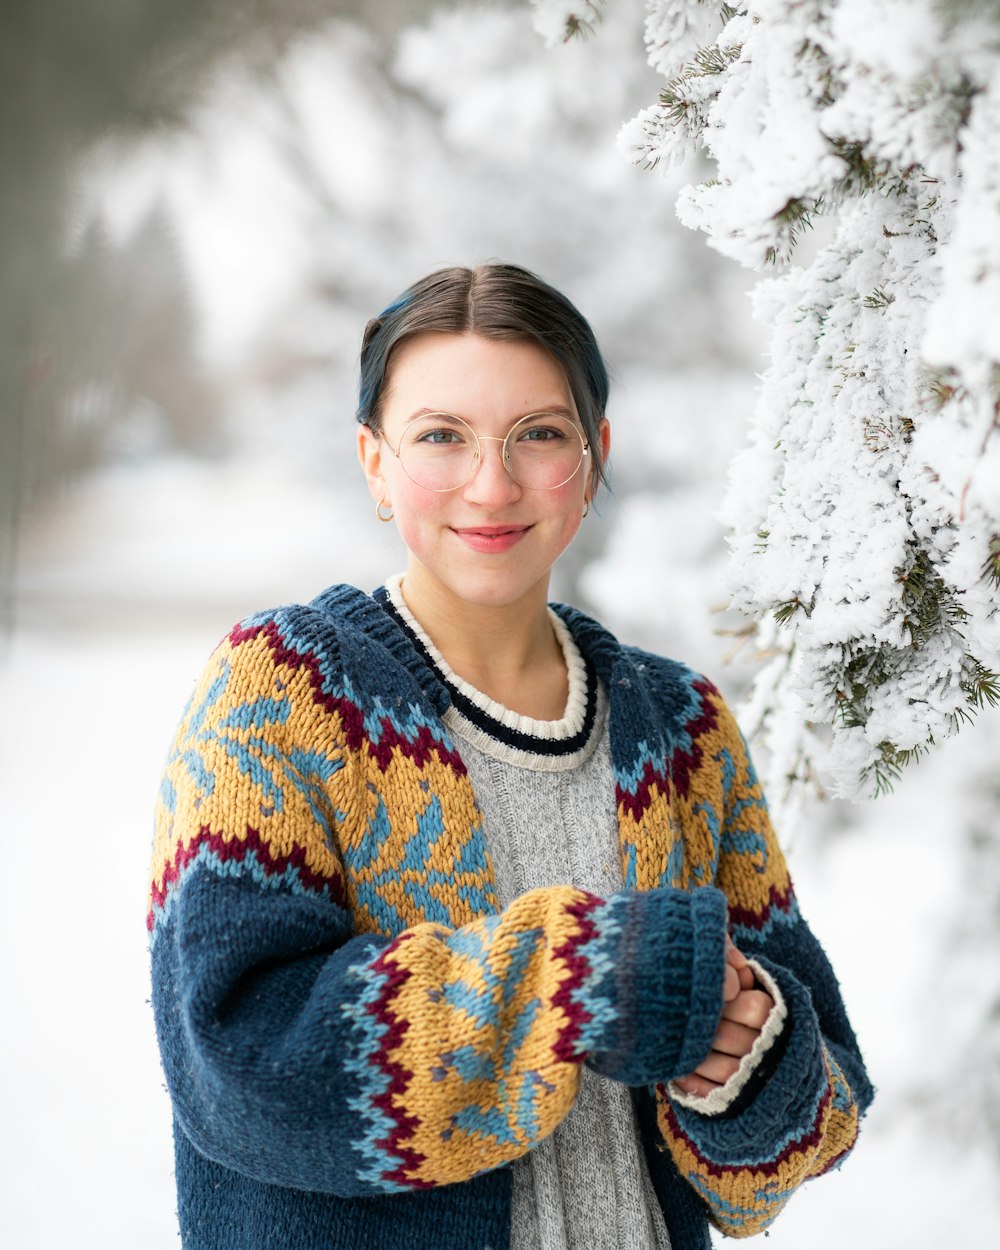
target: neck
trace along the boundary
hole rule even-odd
[[[401,587],[407,606],[456,674],[502,705],[540,719],[560,719],[564,714],[568,685],[564,658],[547,611],[547,578],[515,602],[498,605],[473,603],[448,593],[447,589],[421,575],[421,569],[411,563]]]

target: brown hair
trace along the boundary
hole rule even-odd
[[[565,296],[531,272],[518,266],[494,262],[472,268],[452,267],[431,273],[407,289],[378,316],[367,322],[361,347],[358,421],[379,433],[381,421],[381,402],[396,347],[409,337],[429,331],[475,334],[494,339],[527,339],[535,341],[555,358],[565,373],[589,445],[596,450],[600,448],[599,428],[607,403],[609,388],[608,372],[590,324]],[[593,456],[596,479],[607,480],[599,453]]]

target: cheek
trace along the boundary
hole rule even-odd
[[[575,527],[579,525],[584,505],[584,495],[585,485],[579,479],[573,479],[557,490],[551,492],[553,509],[562,513],[568,522]]]
[[[551,493],[551,516],[557,521],[562,548],[568,545],[580,527],[584,502],[582,485],[574,480]]]
[[[421,489],[405,478],[394,484],[392,499],[397,527],[404,542],[411,548],[426,542],[433,526],[441,523],[443,505],[441,496]]]

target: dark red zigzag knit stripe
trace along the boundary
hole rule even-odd
[[[155,911],[164,906],[170,887],[178,881],[184,870],[196,857],[203,846],[207,846],[222,862],[243,862],[248,854],[253,854],[267,876],[283,875],[291,865],[296,871],[299,879],[305,888],[328,896],[335,903],[343,907],[345,900],[344,884],[339,871],[329,878],[306,867],[306,849],[296,843],[288,855],[275,855],[257,830],[247,825],[245,840],[228,839],[204,825],[188,845],[179,847],[173,861],[169,862],[164,872],[161,885],[152,884],[152,906],[147,917],[147,928],[152,931]]]
[[[638,824],[651,802],[651,791],[654,783],[662,794],[669,795],[670,783],[665,771],[654,769],[651,762],[647,761],[644,766],[643,773],[634,793],[624,790],[619,783],[616,787],[616,802]]]
[[[786,889],[780,890],[774,885],[770,886],[768,900],[760,910],[753,910],[730,903],[729,910],[730,923],[734,926],[754,929],[759,931],[764,929],[770,920],[773,911],[788,913],[791,909],[794,898],[794,890],[790,881]]]
[[[671,1132],[685,1140],[700,1165],[708,1174],[716,1179],[746,1171],[767,1176],[776,1175],[780,1166],[793,1155],[819,1149],[823,1136],[820,1126],[825,1110],[833,1097],[829,1084],[820,1100],[812,1127],[801,1137],[790,1143],[774,1160],[747,1164],[721,1165],[706,1159],[692,1140],[682,1129],[676,1117],[673,1107],[667,1102],[666,1113]],[[658,1085],[657,1089],[663,1099],[668,1099],[663,1085]]]
[[[371,1062],[389,1077],[389,1087],[372,1101],[396,1125],[388,1135],[376,1141],[376,1145],[402,1160],[398,1167],[382,1171],[384,1179],[416,1189],[431,1188],[434,1182],[417,1180],[410,1173],[425,1161],[425,1156],[403,1144],[420,1121],[417,1117],[406,1114],[395,1100],[404,1098],[412,1074],[404,1065],[389,1060],[388,1054],[398,1046],[409,1027],[409,1022],[396,1016],[390,1004],[413,973],[388,960],[388,956],[415,935],[405,932],[380,954],[372,966],[374,972],[380,973],[386,980],[378,1001],[370,1004],[367,1011],[386,1027],[378,1050]],[[590,970],[590,965],[578,948],[596,936],[596,928],[587,916],[603,902],[598,897],[590,896],[569,906],[570,914],[577,918],[581,928],[578,935],[569,939],[554,951],[554,956],[563,960],[571,972],[553,998],[553,1003],[562,1009],[569,1021],[554,1049],[557,1057],[571,1063],[580,1059],[573,1049],[582,1024],[591,1019],[590,1013],[572,1000],[571,995]]]
[[[719,723],[719,714],[710,696],[719,697],[716,687],[708,681],[702,679],[692,683],[692,687],[702,698],[700,713],[683,727],[692,740],[691,751],[676,751],[671,759],[671,779],[680,797],[686,798],[690,789],[691,776],[702,767],[703,752],[700,745],[701,736],[716,729]]]
[[[568,906],[567,911],[579,922],[579,930],[576,936],[569,938],[553,951],[554,958],[561,959],[571,974],[564,979],[552,999],[553,1006],[559,1008],[568,1019],[553,1049],[556,1059],[566,1062],[580,1062],[580,1056],[575,1048],[583,1025],[593,1019],[591,1014],[573,996],[591,970],[591,965],[581,949],[582,945],[596,938],[597,929],[589,917],[604,900],[592,895]]]
[[[389,1077],[389,1086],[372,1101],[396,1125],[388,1135],[376,1141],[377,1146],[402,1160],[397,1167],[383,1171],[382,1178],[415,1189],[433,1188],[433,1182],[415,1179],[410,1173],[425,1161],[425,1156],[402,1143],[413,1134],[420,1118],[405,1113],[401,1105],[413,1073],[400,1063],[388,1060],[389,1052],[398,1046],[409,1028],[408,1020],[396,1016],[391,1006],[400,989],[413,974],[410,970],[388,961],[387,957],[413,938],[413,933],[404,932],[400,937],[383,950],[372,965],[372,971],[386,978],[380,998],[366,1009],[386,1028],[378,1051],[371,1062]],[[394,1101],[397,1095],[401,1103]]]
[[[388,718],[382,718],[380,741],[372,744],[364,730],[364,712],[348,699],[332,697],[323,688],[323,679],[317,659],[313,653],[299,651],[287,645],[273,620],[244,630],[236,625],[229,635],[229,641],[234,648],[263,633],[274,655],[276,663],[295,669],[307,668],[315,701],[327,711],[340,715],[349,748],[358,751],[365,745],[384,773],[396,749],[419,767],[424,767],[433,752],[458,775],[465,775],[466,767],[457,752],[447,750],[426,726],[422,726],[414,740],[401,736]]]
[[[654,783],[662,794],[669,795],[671,785],[682,799],[689,793],[691,776],[701,768],[703,753],[699,742],[700,736],[715,729],[719,722],[718,711],[708,696],[718,696],[718,691],[712,683],[702,679],[692,683],[692,687],[701,697],[701,707],[695,718],[685,724],[684,729],[692,739],[691,751],[676,750],[670,758],[669,769],[657,769],[647,760],[641,778],[634,793],[626,792],[618,785],[616,795],[617,802],[638,822],[651,803],[651,790]]]

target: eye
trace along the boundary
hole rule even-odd
[[[518,433],[517,442],[523,442],[536,443],[558,441],[563,441],[571,436],[571,432],[559,418],[540,419],[535,422],[529,424]]]
[[[418,431],[413,436],[413,441],[427,445],[437,446],[458,445],[464,441],[461,435],[454,430],[442,428]]]
[[[451,417],[447,414],[430,414],[414,422],[408,429],[405,436],[406,443],[424,451],[458,449],[468,446],[472,437],[471,432],[459,419]]]

